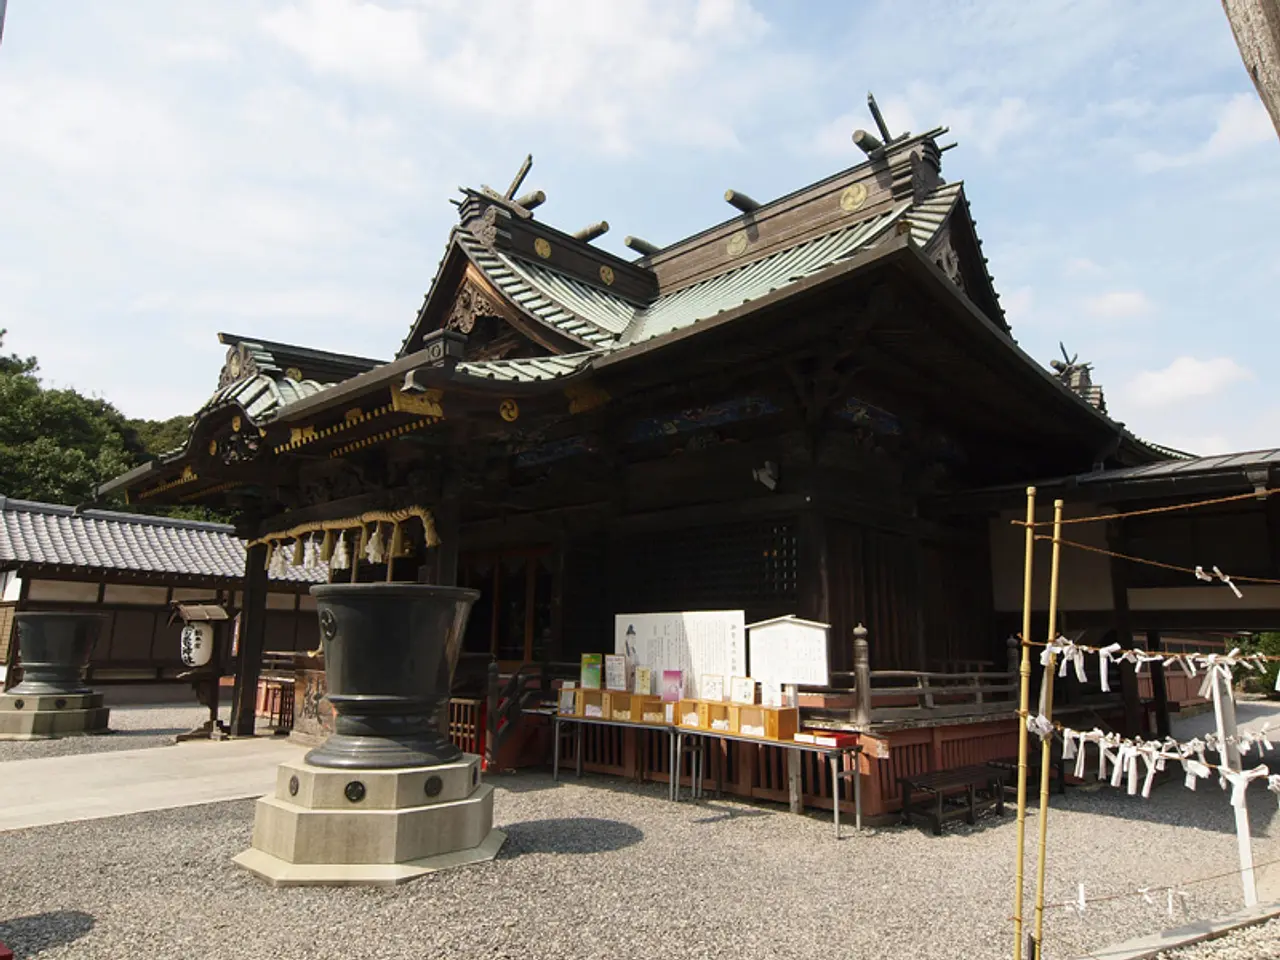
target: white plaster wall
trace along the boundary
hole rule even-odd
[[[96,603],[98,596],[98,584],[94,582],[47,580],[31,580],[27,597],[31,600],[88,603]]]
[[[4,571],[0,576],[0,602],[15,603],[20,599],[22,583],[21,577],[14,571]]]

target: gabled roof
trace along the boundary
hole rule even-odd
[[[98,510],[77,511],[68,506],[12,499],[0,496],[0,564],[89,569],[100,572],[179,576],[240,581],[244,575],[246,548],[229,525]],[[284,580],[298,582],[324,582],[328,572],[288,566]]]
[[[287,377],[261,373],[246,379],[232,382],[218,389],[200,408],[195,415],[196,419],[219,408],[234,404],[241,407],[253,423],[260,424],[270,419],[275,412],[291,403],[322,391],[326,385],[312,380],[292,380]]]
[[[954,209],[964,189],[961,182],[938,186],[918,202],[901,201],[891,208],[743,264],[736,264],[716,275],[646,301],[627,298],[588,283],[553,266],[488,246],[463,229],[454,229],[444,261],[456,255],[465,256],[509,303],[532,320],[597,350],[576,354],[574,364],[557,364],[543,357],[541,375],[564,375],[576,371],[593,356],[676,331],[794,284],[881,242],[897,222],[904,221],[914,243],[922,247],[928,245]],[[477,375],[503,379],[510,368],[494,366],[469,363]],[[515,363],[514,369],[534,361],[500,361],[503,365]],[[436,285],[445,272],[442,265]]]
[[[227,333],[218,333],[219,342],[237,349],[242,358],[251,362],[258,371],[299,380],[313,380],[324,383],[337,382],[373,368],[385,361],[336,353],[303,346]]]

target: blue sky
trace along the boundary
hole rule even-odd
[[[412,320],[456,217],[448,201],[459,184],[505,186],[527,151],[536,157],[527,185],[549,194],[538,215],[568,231],[603,218],[614,227],[600,244],[620,254],[627,233],[664,244],[727,217],[727,186],[764,201],[859,161],[849,133],[870,125],[863,99],[873,89],[894,132],[947,125],[960,146],[944,155],[944,176],[965,181],[992,272],[1020,344],[1044,364],[1057,355],[1059,340],[1094,364],[1112,413],[1144,437],[1203,453],[1280,445],[1280,400],[1266,386],[1280,339],[1273,317],[1280,294],[1280,143],[1245,73],[1220,4],[1178,2],[842,2],[479,0],[223,0],[207,3],[12,0],[0,49],[0,325],[8,328],[6,348],[39,355],[47,380],[106,397],[130,415],[160,417],[193,411],[213,389],[222,359],[220,329],[390,359]]]

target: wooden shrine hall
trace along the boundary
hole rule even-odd
[[[854,133],[852,167],[764,204],[728,189],[729,218],[690,237],[660,244],[628,236],[629,260],[595,246],[607,223],[564,232],[540,218],[543,191],[523,191],[529,159],[506,190],[463,189],[441,262],[394,358],[384,362],[225,334],[226,362],[183,447],[108,483],[99,492],[138,503],[201,503],[235,515],[248,549],[235,727],[249,733],[261,648],[267,562],[309,563],[314,536],[334,577],[466,584],[482,591],[469,623],[465,650],[511,674],[611,648],[614,614],[743,608],[749,621],[790,614],[830,624],[832,689],[807,693],[816,722],[859,727],[852,630],[865,623],[871,671],[925,680],[955,673],[969,693],[921,701],[868,765],[885,769],[867,812],[891,807],[898,772],[1004,755],[1016,738],[1006,677],[1011,619],[996,605],[991,520],[1003,501],[963,508],[973,492],[1176,460],[1179,454],[1137,439],[1114,420],[1076,368],[1049,371],[1017,347],[988,273],[963,185],[942,177],[943,129],[893,136],[875,111],[879,134]],[[733,774],[739,793],[784,797],[765,756]],[[601,743],[587,765],[622,772],[635,761],[631,748]],[[820,769],[806,771],[806,789],[821,802],[831,794]]]

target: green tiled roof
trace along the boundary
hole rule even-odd
[[[460,373],[483,379],[510,382],[528,382],[554,379],[567,376],[582,369],[592,360],[605,354],[604,350],[593,350],[574,354],[531,358],[465,362],[460,363],[457,368]]]
[[[283,375],[277,376],[265,373],[260,373],[254,376],[228,384],[215,392],[196,414],[197,418],[217,408],[234,403],[240,405],[253,423],[259,424],[270,418],[281,408],[296,401],[320,392],[327,385],[311,380],[293,380]]]
[[[928,244],[949,215],[962,191],[962,183],[942,185],[917,205],[904,201],[890,210],[795,245],[656,298],[651,304],[635,303],[567,275],[546,264],[530,261],[484,246],[462,230],[455,238],[470,259],[511,302],[535,319],[590,346],[611,350],[678,330],[793,284],[878,243],[897,220],[909,219],[913,241],[922,247]]]

